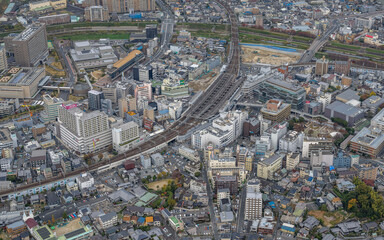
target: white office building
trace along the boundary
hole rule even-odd
[[[201,149],[205,148],[211,142],[215,148],[220,148],[225,146],[232,142],[240,136],[242,132],[243,126],[244,121],[248,118],[248,112],[242,111],[234,111],[232,112],[226,112],[220,113],[220,117],[216,118],[213,122],[212,125],[205,129],[195,132],[192,136],[192,144],[194,148]]]
[[[297,152],[302,148],[304,135],[303,134],[302,132],[290,131],[284,136],[284,137],[279,140],[279,149],[280,151],[291,152]]]
[[[152,165],[157,167],[165,165],[164,164],[164,157],[159,153],[154,153],[156,154],[152,154],[151,157],[152,161]]]
[[[131,122],[124,123],[118,126],[112,128],[112,138],[113,148],[120,153],[120,152],[124,152],[130,149],[136,144],[140,141],[139,130],[139,125],[133,121],[129,121]]]
[[[146,169],[147,169],[151,167],[151,158],[148,156],[141,155],[140,157],[140,161],[143,168]]]
[[[84,173],[82,174],[76,178],[76,183],[77,183],[80,190],[86,189],[91,187],[94,186],[94,179],[92,175],[88,173]]]

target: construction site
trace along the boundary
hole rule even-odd
[[[263,45],[251,44],[241,44],[242,55],[242,59],[244,63],[248,63],[274,65],[282,65],[288,63],[294,63],[298,61],[301,55],[301,52],[295,49],[283,48]]]
[[[216,79],[219,74],[218,68],[208,73],[202,75],[202,76],[195,80],[191,81],[188,82],[189,86],[194,92],[203,91]]]

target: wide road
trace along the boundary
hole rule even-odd
[[[161,57],[168,48],[168,46],[172,38],[175,23],[174,16],[168,5],[161,0],[156,0],[156,2],[161,9],[166,13],[166,18],[162,20],[161,29],[161,35],[160,46],[157,52],[150,58],[143,63],[143,65],[148,65],[152,62],[157,60],[157,59]]]
[[[321,47],[323,47],[325,43],[327,43],[328,40],[331,34],[335,32],[341,25],[338,21],[339,20],[334,20],[332,23],[332,25],[327,31],[316,38],[312,43],[308,50],[306,50],[297,63],[306,63],[311,61],[317,51],[319,51]]]

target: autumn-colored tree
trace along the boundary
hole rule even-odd
[[[348,201],[348,209],[350,209],[356,205],[357,204],[357,200],[354,198]]]

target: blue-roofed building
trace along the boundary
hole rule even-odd
[[[145,218],[143,217],[139,217],[138,222],[138,223],[143,224],[144,224],[145,220]]]
[[[15,7],[15,3],[13,2],[9,4],[4,12],[4,14],[8,14],[12,12],[13,8]]]
[[[351,157],[343,152],[341,151],[339,151],[337,155],[334,159],[333,162],[333,166],[336,168],[347,168],[351,167]]]

